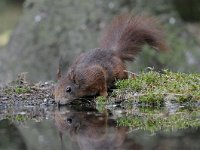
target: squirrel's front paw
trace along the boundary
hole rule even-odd
[[[102,91],[98,94],[101,96],[107,97],[108,95],[107,91]]]

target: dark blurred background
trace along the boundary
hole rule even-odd
[[[94,48],[98,47],[99,34],[105,25],[110,22],[113,16],[126,12],[137,14],[151,15],[156,16],[161,23],[166,33],[166,38],[172,52],[168,54],[158,54],[146,46],[135,62],[129,65],[131,71],[138,72],[148,67],[153,67],[157,70],[165,68],[175,71],[200,73],[200,0],[108,0],[47,0],[0,0],[0,82],[3,83],[15,79],[20,72],[28,72],[28,78],[33,81],[57,80],[55,76],[60,56],[62,56],[64,69],[66,69],[69,65],[79,53]]]

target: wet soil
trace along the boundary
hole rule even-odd
[[[7,118],[12,119],[12,118],[15,120],[17,116],[18,121],[25,119],[30,119],[35,117],[39,117],[38,118],[44,117],[44,113],[47,113],[48,108],[49,109],[53,109],[53,108],[55,104],[54,103],[53,92],[54,82],[50,81],[49,82],[29,83],[26,81],[24,77],[20,76],[19,75],[18,79],[10,83],[5,86],[0,88],[0,120]],[[25,115],[27,117],[21,117]]]

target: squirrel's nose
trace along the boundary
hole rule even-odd
[[[66,99],[59,99],[57,102],[58,106],[66,105],[70,103],[72,101],[70,101]]]
[[[63,102],[59,100],[57,103],[58,107],[59,106],[65,105],[65,103],[63,103]]]

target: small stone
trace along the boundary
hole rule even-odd
[[[48,103],[46,102],[48,101],[46,97],[43,101],[43,102]]]

